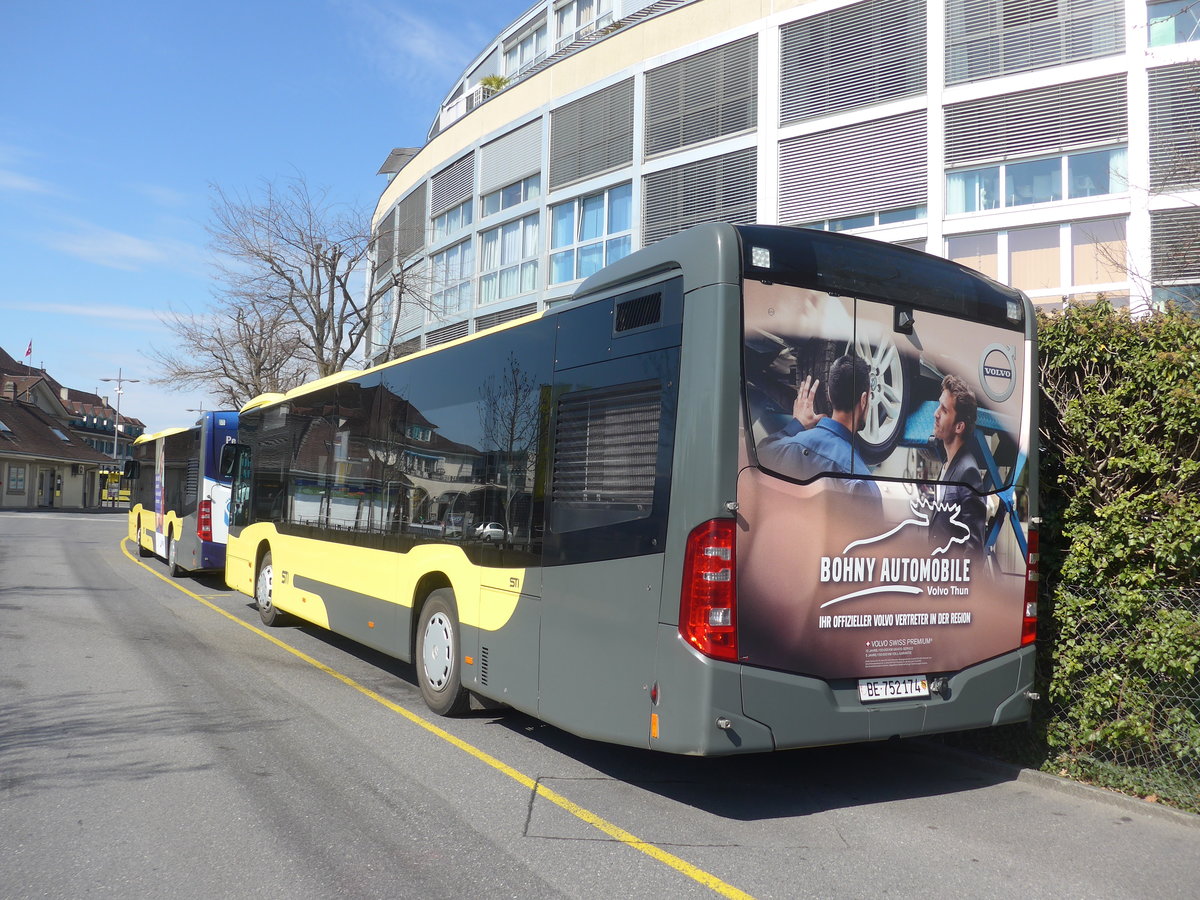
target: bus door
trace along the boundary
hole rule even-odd
[[[573,732],[604,734],[610,739],[636,744],[648,741],[648,686],[653,682],[677,401],[682,307],[681,284],[677,281],[583,306],[557,316],[556,366],[552,396],[551,435],[552,449],[544,559],[539,715],[547,721],[569,723]],[[631,316],[630,303],[650,312]]]

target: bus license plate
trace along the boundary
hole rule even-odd
[[[923,675],[866,679],[860,679],[858,685],[860,700],[864,702],[871,702],[917,698],[926,698],[930,696],[927,676]]]

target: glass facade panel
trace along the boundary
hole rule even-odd
[[[966,213],[998,208],[999,204],[999,166],[961,172],[956,172],[948,174],[947,197],[947,213]]]
[[[631,247],[632,209],[632,186],[627,183],[602,192],[571,200],[553,207],[551,211],[551,249],[562,251],[551,255],[551,283],[556,284],[589,276],[607,264],[628,254]]]
[[[1007,165],[1005,175],[1008,205],[1013,206],[1056,201],[1062,199],[1062,161],[1060,157],[1055,158]]]
[[[480,303],[486,303],[510,298],[524,292],[537,290],[537,257],[540,250],[540,215],[536,213],[481,233],[482,251],[480,265]]]
[[[1107,219],[1072,223],[1072,285],[1100,284],[1125,281],[1127,277],[1125,219]]]
[[[997,233],[985,233],[950,237],[946,239],[947,258],[980,272],[992,278],[998,278]]]
[[[1150,46],[1163,46],[1200,40],[1200,4],[1193,0],[1169,0],[1169,2],[1149,2],[1147,12]]]
[[[1061,285],[1060,252],[1060,228],[1056,225],[1052,226],[1015,230],[1008,233],[1009,249],[1009,284],[1022,290],[1037,290]]]
[[[1127,189],[1127,181],[1126,152],[1125,148],[1114,149],[1075,154],[1068,157],[1068,175],[1070,198],[1076,198],[1122,192]]]

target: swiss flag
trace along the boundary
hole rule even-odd
[[[30,340],[25,354],[25,358],[27,359],[31,358],[32,352],[32,340]]]

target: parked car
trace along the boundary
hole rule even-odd
[[[487,542],[504,540],[506,536],[505,528],[501,523],[495,522],[486,522],[479,525],[475,530],[475,537],[479,540]]]

